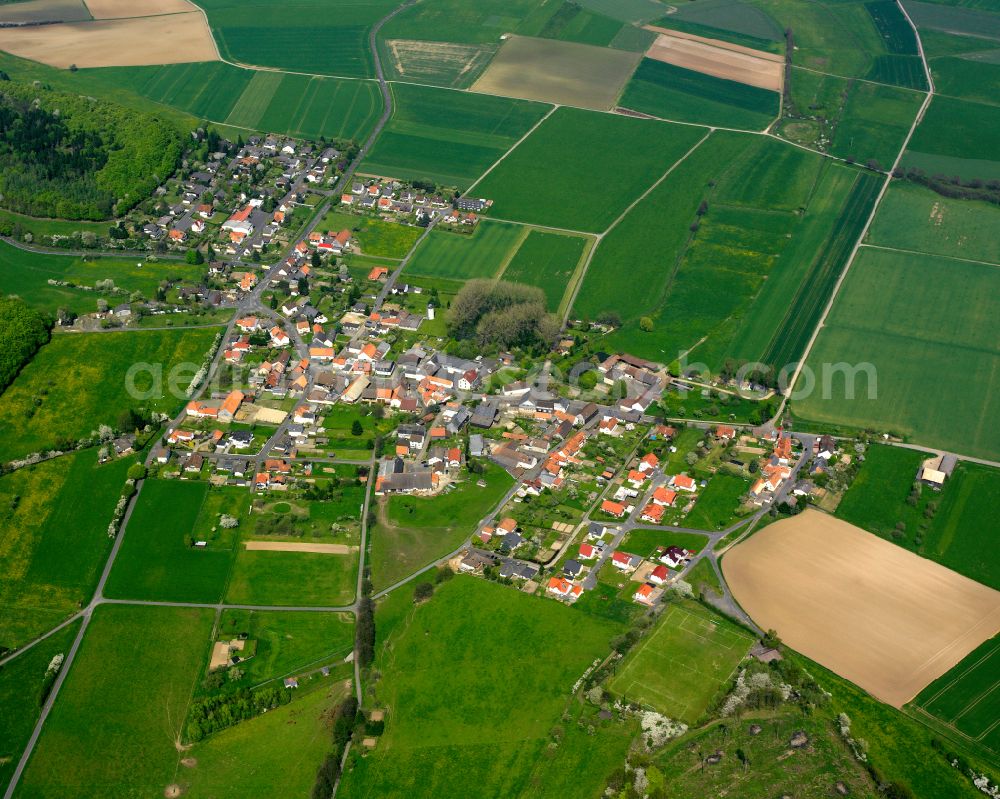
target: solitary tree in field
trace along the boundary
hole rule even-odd
[[[352,424],[351,431],[353,436],[361,436],[363,433],[363,427],[359,419],[355,419]]]
[[[643,316],[640,320],[639,326],[642,331],[647,332],[651,332],[654,328],[654,323],[652,319],[647,316]]]

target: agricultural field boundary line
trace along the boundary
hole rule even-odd
[[[599,239],[593,236],[588,238],[585,251],[576,266],[568,282],[567,290],[564,294],[556,311],[557,314],[564,318],[569,312],[571,308],[571,297],[575,297],[576,290],[580,286],[583,276],[590,261],[591,255],[599,243]]]
[[[820,318],[800,358],[774,418],[779,420],[784,411],[790,394],[798,379],[812,349],[826,321],[847,276],[868,234],[887,191],[893,180],[893,172],[899,167],[912,137],[923,118],[935,94],[934,82],[918,30],[901,2],[897,0],[897,4],[913,30],[929,88],[919,109],[890,168],[887,172],[867,220],[843,268]]]
[[[891,247],[867,243],[863,243],[861,246],[868,249],[879,250],[898,253],[908,255],[928,255],[937,258],[941,258],[979,265],[1000,267],[1000,263],[975,259],[970,259],[952,255],[935,253],[930,253],[922,251]]]
[[[495,162],[478,178],[467,188],[464,194],[469,196],[474,188],[484,179],[504,160],[520,145],[547,119],[561,106],[557,104],[552,106],[548,112],[519,139]]]
[[[588,253],[577,280],[570,295],[562,316],[562,326],[565,327],[595,253],[597,252],[605,236],[613,230],[625,217],[636,206],[645,199],[661,184],[666,180],[669,175],[707,140],[716,129],[710,127],[703,137],[697,142],[673,164],[650,186],[637,198],[625,208],[623,212],[602,232],[596,235],[596,239],[593,246]]]
[[[519,251],[531,233],[531,227],[525,226],[520,234],[516,242],[504,257],[493,276],[493,280],[500,280]]]
[[[797,69],[815,74],[836,78],[842,80],[859,82],[874,85],[914,92],[922,94],[922,90],[906,86],[901,86],[894,84],[890,84],[883,82],[860,77],[849,77],[812,68],[798,65],[793,65],[793,69]]]

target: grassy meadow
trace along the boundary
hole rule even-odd
[[[557,110],[488,175],[475,189],[475,194],[495,200],[491,213],[500,218],[579,231],[601,232],[706,134],[700,129],[655,121],[600,114],[565,107]],[[611,157],[612,153],[621,154],[623,158]]]
[[[548,107],[539,103],[398,83],[392,85],[394,109],[392,118],[361,165],[361,172],[406,179],[429,179],[442,184],[464,188],[472,183],[495,162],[546,113]]]
[[[26,652],[7,665],[0,667],[0,789],[6,788],[41,712],[41,707],[50,683],[46,676],[49,665],[54,657],[67,654],[79,630],[81,622],[77,620]]]
[[[323,217],[318,226],[320,230],[339,231],[345,229],[351,230],[357,238],[361,252],[368,255],[392,259],[402,259],[413,247],[424,229],[418,227],[391,222],[375,217],[353,215],[331,210]]]
[[[235,531],[222,530],[210,546],[198,549],[187,542],[208,538],[209,530],[197,524],[210,490],[206,482],[150,479],[144,483],[105,589],[105,594],[111,598],[198,602],[217,602],[221,599],[233,560]],[[238,516],[236,505],[240,500],[236,493],[229,493],[233,507],[226,507],[225,512]],[[246,491],[239,491],[244,507],[247,500]]]
[[[0,555],[4,566],[0,579],[0,646],[12,648],[50,629],[90,599],[111,545],[107,528],[124,485],[127,469],[134,459],[123,458],[102,466],[97,466],[97,451],[92,449],[74,453],[4,475],[0,480]]]
[[[780,102],[779,93],[696,72],[645,57],[626,86],[619,105],[664,119],[752,130],[764,129],[778,117]]]
[[[836,515],[841,518],[1000,591],[1000,558],[987,556],[991,549],[990,520],[993,508],[1000,499],[1000,470],[968,462],[960,462],[940,492],[924,485],[916,490],[916,504],[909,503],[921,462],[930,454],[889,446],[870,446],[857,476],[838,507]]]
[[[860,254],[846,280],[807,363],[817,380],[817,390],[792,404],[795,414],[815,422],[885,430],[903,435],[915,442],[969,455],[995,459],[1000,453],[1000,435],[991,421],[1000,410],[996,393],[988,390],[1000,365],[1000,306],[1000,274],[995,267],[940,258],[867,249]],[[854,365],[870,364],[877,373],[877,396],[872,396],[872,380],[859,371],[852,399],[847,392],[845,373],[829,366],[844,362]],[[943,391],[927,375],[948,373],[948,389]],[[822,390],[825,368],[828,390]]]
[[[620,664],[609,686],[612,692],[691,725],[701,719],[713,701],[728,683],[753,642],[750,634],[727,620],[694,603],[670,606],[660,617],[659,625],[633,649],[628,658]]]
[[[173,779],[178,756],[176,746],[197,677],[205,663],[213,615],[212,610],[108,605],[97,609],[16,794],[25,799],[72,796],[114,799],[161,795]]]
[[[376,590],[385,588],[455,549],[476,531],[476,526],[500,501],[513,483],[513,479],[498,466],[487,464],[484,475],[463,475],[463,481],[448,492],[434,497],[396,496],[382,499],[379,503],[377,526],[370,535],[370,549],[372,582]],[[486,480],[485,488],[477,485],[478,479]]]
[[[484,219],[476,227],[471,235],[433,229],[414,254],[404,269],[405,276],[441,278],[464,280],[476,278],[492,278],[498,275],[510,261],[526,232],[523,227]]]
[[[351,681],[330,676],[325,683],[299,690],[293,702],[219,732],[196,744],[185,754],[195,762],[193,766],[178,765],[174,779],[183,789],[183,795],[192,799],[241,799],[248,796],[264,796],[275,790],[276,775],[280,775],[281,792],[287,796],[307,796],[312,788],[319,765],[332,748],[329,721],[330,711],[350,693]]]
[[[928,174],[956,175],[965,180],[985,180],[1000,179],[1000,107],[945,97],[935,96],[909,144],[907,152],[902,163],[904,167],[918,167]]]
[[[438,586],[432,599],[414,608],[409,590],[394,594],[380,604],[375,618],[381,644],[376,663],[382,677],[375,686],[375,704],[387,710],[386,731],[373,753],[350,762],[340,789],[343,797],[445,797],[474,795],[562,795],[545,787],[568,769],[574,795],[596,795],[618,760],[587,761],[586,754],[603,736],[574,738],[565,742],[570,763],[562,762],[563,752],[543,753],[563,712],[576,706],[568,692],[589,665],[609,653],[609,641],[624,629],[619,624],[576,613],[558,603],[529,596],[498,584],[460,576]],[[484,664],[503,663],[503,680]],[[532,779],[539,761],[552,763],[552,769],[538,768],[538,780]],[[611,750],[622,754],[621,741]]]
[[[247,604],[331,607],[345,606],[353,601],[356,591],[357,551],[347,555],[319,553],[268,551],[249,551],[242,549],[237,554],[226,593],[226,601],[235,604]]]
[[[113,280],[116,287],[132,292],[138,291],[148,298],[153,298],[161,281],[200,281],[204,269],[174,260],[150,261],[110,257],[94,257],[84,258],[66,255],[52,255],[23,251],[0,240],[0,294],[17,294],[31,305],[51,314],[61,307],[78,314],[91,313],[97,310],[97,299],[103,299],[113,306],[129,298],[118,295],[110,295],[68,286],[52,286],[46,281],[53,280],[70,282],[78,286],[92,287],[100,280]]]
[[[531,230],[525,238],[502,274],[502,280],[536,286],[545,292],[548,311],[554,312],[558,310],[577,269],[588,248],[589,242],[585,237],[564,235],[538,230]]]
[[[883,201],[866,241],[877,246],[891,247],[1000,264],[1000,241],[994,234],[1000,224],[1000,208],[985,202],[946,198],[929,189],[909,182],[897,181],[892,184]]]
[[[0,449],[7,459],[51,448],[65,439],[75,440],[87,436],[102,424],[115,426],[122,411],[142,407],[173,414],[185,403],[184,390],[199,367],[218,330],[213,328],[185,330],[167,330],[54,335],[51,341],[40,349],[0,398]],[[146,364],[134,377],[135,399],[128,394],[129,369],[138,364]],[[178,397],[172,395],[171,382],[176,383]],[[154,378],[156,370],[161,373],[160,386]]]

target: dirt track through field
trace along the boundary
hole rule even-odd
[[[784,63],[781,56],[721,41],[647,25],[647,29],[659,34],[646,53],[646,57],[708,75],[774,91],[781,91],[783,83]]]
[[[847,523],[811,509],[795,517],[776,522],[728,552],[722,562],[722,571],[736,599],[761,628],[774,628],[788,645],[845,677],[887,703],[899,708],[983,642],[1000,631],[1000,593]]]
[[[38,61],[58,68],[79,67],[134,66],[219,60],[216,46],[203,14],[197,11],[126,19],[111,19],[30,27],[0,28],[0,49],[21,57]]]
[[[246,541],[245,546],[247,551],[273,551],[348,555],[357,548],[346,545],[298,542],[264,541]]]

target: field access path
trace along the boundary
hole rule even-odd
[[[913,31],[929,89],[906,135],[890,169],[886,171],[882,186],[874,202],[870,213],[850,253],[819,320],[804,350],[800,356],[795,370],[772,422],[780,419],[811,351],[823,328],[846,278],[856,258],[862,247],[887,191],[893,180],[893,173],[898,169],[913,135],[924,116],[935,95],[935,85],[918,29],[902,2],[896,3]]]
[[[145,481],[137,480],[135,494],[130,499],[92,599],[81,611],[1,661],[2,665],[27,651],[40,641],[80,619],[82,623],[43,706],[38,720],[5,791],[2,799],[12,799],[63,684],[71,668],[96,608],[103,604],[127,604],[172,607],[207,607],[197,604],[106,599],[104,590]],[[338,197],[344,187],[348,185],[358,167],[393,114],[392,94],[385,79],[380,57],[375,44],[378,33],[383,25],[417,0],[408,0],[376,23],[370,31],[369,38],[384,106],[380,119],[344,173],[330,196]],[[275,315],[262,304],[263,291],[281,267],[283,257],[276,262],[252,291],[238,302],[211,361],[205,380],[189,399],[199,399],[211,384],[224,355],[224,343],[233,333],[237,319],[251,312],[269,316]],[[226,608],[254,610],[340,612],[349,612],[357,616],[364,581],[367,532],[367,517],[373,480],[368,480],[362,518],[356,594],[354,603],[348,606],[312,607],[227,605],[223,602],[206,606],[219,610]],[[288,253],[301,241],[306,239],[327,211],[331,201],[329,197],[318,209],[311,222],[288,248]],[[356,696],[361,700],[360,666],[355,645],[354,658]],[[261,451],[263,458],[273,442],[273,437]],[[184,415],[183,409],[171,423],[177,425]],[[376,453],[372,453],[369,465],[374,468]],[[147,467],[152,461],[152,449],[146,459]],[[302,348],[301,340],[296,341],[297,347]]]

